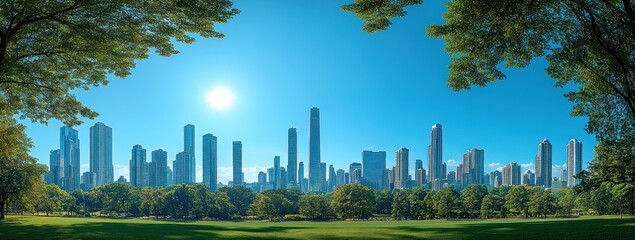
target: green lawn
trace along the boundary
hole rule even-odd
[[[441,220],[419,221],[364,221],[308,222],[260,222],[256,221],[240,222],[194,221],[164,221],[133,219],[120,219],[22,216],[11,215],[4,221],[0,221],[0,239],[97,239],[101,238],[124,239],[181,239],[194,238],[217,239],[330,239],[338,238],[351,239],[525,239],[635,239],[635,217],[620,218],[615,216],[569,218],[533,219],[473,220],[449,221]]]

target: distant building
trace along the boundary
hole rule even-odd
[[[342,169],[338,169],[336,172],[336,179],[337,177],[336,183],[336,187],[337,187],[341,186],[345,184],[345,171]]]
[[[299,162],[298,167],[298,178],[300,185],[300,190],[303,194],[304,193],[308,192],[308,179],[306,183],[305,184],[304,178],[305,180],[304,173],[304,164],[303,162]]]
[[[258,183],[260,187],[259,186],[259,191],[263,191],[265,190],[264,188],[267,184],[267,175],[266,173],[261,171],[258,175]]]
[[[536,158],[536,186],[543,186],[547,188],[551,187],[552,175],[552,146],[550,142],[546,138],[539,144],[538,151]]]
[[[469,150],[464,154],[463,159],[462,170],[461,175],[462,184],[465,186],[472,184],[484,184],[483,178],[484,172],[484,150],[480,149],[472,148],[474,149]]]
[[[349,165],[349,183],[355,183],[354,176],[351,174],[355,171],[354,170],[360,169],[358,170],[362,171],[362,164],[357,162],[354,162]]]
[[[502,185],[502,172],[496,170],[492,172],[491,171],[490,177],[490,181],[491,179],[490,185],[494,187],[497,187]]]
[[[299,184],[298,178],[297,167],[297,132],[296,128],[288,128],[288,161],[287,168],[288,176],[287,178],[289,183],[294,184]]]
[[[60,155],[60,151],[61,150],[57,149],[56,150],[52,150],[50,153],[50,159],[49,180],[49,184],[55,184],[62,188],[63,186],[64,167],[64,163],[61,158]]]
[[[394,182],[394,189],[400,189],[409,188],[408,183],[408,177],[409,153],[409,149],[405,148],[400,148],[396,153],[396,160]]]
[[[128,184],[128,183],[127,179],[123,176],[120,176],[117,181],[119,183],[124,183]]]
[[[173,174],[173,173],[172,169],[168,166],[167,167],[167,176],[166,185],[169,186],[174,185]]]
[[[327,182],[326,184],[327,174],[326,176],[327,169],[326,164],[325,162],[321,162],[319,166],[320,166],[320,179],[323,181],[318,185],[322,187],[321,192],[326,192],[327,188]]]
[[[90,127],[90,166],[89,164],[90,172],[96,173],[96,181],[95,186],[101,186],[113,182],[112,144],[112,128],[111,128],[100,122]]]
[[[425,186],[426,182],[426,170],[421,168],[419,169],[417,169],[416,179],[417,185],[417,187],[421,187]]]
[[[308,190],[311,192],[320,192],[324,190],[322,185],[324,181],[321,177],[321,170],[320,137],[320,118],[319,109],[316,107],[310,109],[309,137],[309,159],[308,157],[309,165],[309,186]]]
[[[233,141],[233,186],[240,186],[243,184],[242,171],[242,145],[241,141]]]
[[[567,178],[562,180],[567,180],[568,187],[572,187],[576,185],[581,183],[581,179],[577,179],[574,177],[582,171],[582,142],[574,138],[569,140],[566,148],[567,156]]]
[[[280,189],[282,185],[280,161],[280,157],[278,156],[274,156],[274,161],[273,159],[274,164],[273,171],[273,177],[274,189]]]
[[[202,164],[203,166],[203,183],[209,186],[210,191],[216,191],[217,183],[218,182],[217,175],[218,166],[217,168],[218,161],[217,154],[218,153],[217,146],[217,137],[209,133],[204,135],[203,136],[203,143],[202,148],[203,152],[202,156],[203,160]]]
[[[516,162],[511,162],[503,167],[502,178],[502,185],[511,186],[519,185],[521,184],[521,180],[520,167]]]
[[[358,184],[360,184],[362,179],[362,170],[358,169],[354,169],[354,170],[351,175],[351,183]]]
[[[62,189],[70,192],[76,190],[80,188],[80,143],[78,137],[78,131],[67,126],[60,127],[60,158],[63,163],[63,184]]]
[[[362,172],[361,170],[362,178],[362,183],[366,186],[372,189],[380,190],[384,190],[384,170],[386,167],[386,151],[377,151],[379,152],[369,151],[366,150],[362,152]]]
[[[133,146],[131,153],[130,168],[130,185],[137,187],[143,187],[147,186],[147,181],[148,177],[147,175],[148,171],[147,169],[146,154],[146,150],[140,145],[138,144]]]
[[[428,168],[429,180],[432,181],[436,179],[442,179],[445,177],[445,173],[443,170],[443,158],[442,151],[443,153],[442,134],[442,124],[435,124],[432,126],[431,139],[431,144],[429,147],[429,164]]]
[[[97,174],[93,172],[85,172],[82,174],[81,181],[81,189],[86,192],[87,192],[96,187],[97,178]]]
[[[531,170],[527,170],[523,175],[522,180],[523,178],[522,183],[529,186],[534,186],[535,184],[535,175]]]
[[[195,126],[191,124],[187,124],[184,128],[184,152],[187,154],[182,156],[187,158],[183,159],[184,166],[183,164],[184,169],[183,173],[185,174],[184,182],[190,184],[196,183],[196,176],[195,143]]]
[[[334,168],[332,164],[330,165],[329,166],[329,177],[328,184],[329,190],[327,191],[334,191],[336,184],[337,179],[336,177],[336,173]]]
[[[567,186],[567,181],[563,181],[557,178],[552,178],[553,184],[551,188],[552,191],[556,191],[560,189],[568,187]]]
[[[168,186],[168,167],[167,152],[162,149],[158,149],[151,152],[152,161],[149,165],[149,175],[150,179],[149,182],[149,186],[164,187]]]

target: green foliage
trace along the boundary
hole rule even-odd
[[[524,186],[515,186],[510,189],[508,193],[505,197],[506,202],[505,203],[505,207],[511,211],[511,212],[515,212],[520,214],[526,217],[529,217],[529,208],[528,204],[531,193],[529,188]]]
[[[392,212],[393,194],[387,190],[381,191],[374,190],[376,201],[375,209],[375,213],[380,214],[391,214]]]
[[[135,66],[135,60],[148,58],[150,49],[162,56],[169,56],[179,52],[173,47],[175,42],[190,43],[194,41],[193,33],[209,39],[211,37],[222,38],[222,34],[215,31],[214,27],[216,23],[223,23],[240,12],[232,7],[231,0],[153,1],[62,1],[44,0],[40,1],[5,1],[0,4],[0,74],[0,115],[8,116],[16,114],[35,122],[47,123],[50,118],[58,119],[68,125],[76,125],[81,123],[80,117],[94,118],[98,114],[80,103],[73,93],[74,89],[87,89],[108,84],[107,75],[112,74],[118,77],[126,77]]]
[[[224,192],[230,199],[230,203],[234,206],[234,210],[231,214],[246,216],[250,204],[255,200],[256,194],[250,189],[243,186],[234,186],[230,187],[223,187],[217,190],[220,192]]]
[[[278,210],[274,204],[274,201],[269,197],[263,194],[256,194],[256,197],[253,203],[249,207],[249,214],[256,216],[262,219],[266,219],[272,221],[278,217]]]
[[[548,214],[555,214],[557,209],[557,202],[549,189],[537,188],[532,189],[528,204],[528,210],[530,215],[537,216],[541,216],[546,218]]]
[[[448,219],[456,215],[461,206],[460,193],[456,189],[452,187],[448,187],[443,189],[435,194],[432,199],[433,203],[433,208],[435,212],[435,216],[442,218]]]
[[[461,196],[463,200],[463,207],[466,212],[470,213],[471,217],[474,217],[475,213],[480,211],[483,199],[488,193],[487,188],[483,185],[476,185],[472,184],[474,185],[469,185],[461,192]]]
[[[340,219],[365,219],[371,216],[375,206],[375,196],[369,188],[359,184],[347,184],[338,188],[334,193],[330,205],[332,209]]]
[[[42,189],[42,183],[41,177],[46,170],[36,164],[37,160],[29,154],[30,148],[34,146],[32,142],[25,132],[25,126],[17,123],[16,120],[9,116],[0,115],[0,219],[4,219],[7,207],[10,201],[18,200],[21,195],[23,200],[29,200],[25,197],[38,189]]]
[[[386,30],[392,23],[390,20],[392,18],[405,16],[407,13],[404,8],[411,5],[420,4],[424,1],[422,0],[355,0],[354,3],[342,6],[342,10],[353,12],[358,17],[363,20],[365,24],[362,29],[363,31],[372,33]]]
[[[413,213],[411,208],[413,204],[410,201],[412,193],[412,190],[408,189],[395,189],[393,192],[392,213],[392,217],[398,219],[413,219]]]
[[[38,210],[45,212],[47,216],[53,213],[64,211],[65,205],[71,201],[72,196],[65,191],[58,187],[57,185],[52,184],[45,186],[46,196],[43,200]]]
[[[481,217],[486,218],[490,218],[495,216],[497,212],[501,213],[501,217],[505,217],[504,212],[505,212],[504,207],[504,198],[492,192],[489,193],[483,197],[480,210]]]
[[[558,209],[559,215],[568,215],[572,214],[572,211],[575,207],[575,203],[576,197],[573,190],[568,188],[564,189],[560,189],[555,193],[555,197],[557,200]]]
[[[127,184],[123,183],[113,183],[98,187],[93,190],[96,198],[98,201],[97,205],[101,210],[102,214],[106,214],[118,216],[127,216],[133,203],[133,187]]]
[[[301,198],[299,203],[300,207],[300,214],[305,217],[309,220],[326,220],[330,219],[334,215],[329,207],[329,203],[327,199],[322,195],[312,194],[308,194]]]

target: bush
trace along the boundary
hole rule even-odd
[[[306,221],[309,219],[304,216],[297,214],[288,214],[284,216],[284,219],[288,221]]]

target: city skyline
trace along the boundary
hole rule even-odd
[[[562,167],[566,160],[565,144],[574,137],[585,143],[583,162],[585,166],[592,158],[595,138],[584,131],[587,118],[568,116],[573,106],[564,96],[572,87],[553,88],[554,81],[544,74],[545,60],[537,59],[524,69],[504,69],[507,79],[490,84],[487,88],[474,87],[469,91],[454,92],[446,86],[448,60],[442,40],[428,38],[421,34],[425,22],[439,22],[445,7],[442,2],[429,2],[422,6],[415,6],[409,16],[395,20],[392,28],[385,32],[370,35],[359,31],[360,23],[355,17],[341,11],[337,2],[319,1],[300,5],[237,2],[236,7],[251,14],[238,15],[235,21],[217,26],[227,37],[223,40],[198,38],[193,44],[176,46],[181,53],[168,59],[152,53],[149,59],[138,62],[133,74],[124,80],[109,75],[110,85],[86,91],[77,90],[77,99],[101,114],[96,118],[76,127],[80,134],[82,172],[88,171],[88,128],[96,122],[103,122],[113,128],[113,162],[116,180],[122,174],[127,177],[131,145],[140,144],[149,150],[162,149],[168,152],[169,165],[174,160],[175,154],[183,150],[181,127],[187,124],[194,124],[199,130],[195,138],[196,149],[201,149],[201,133],[212,133],[218,137],[219,181],[225,182],[231,178],[231,141],[240,140],[245,144],[244,155],[246,181],[256,181],[257,173],[269,167],[272,157],[278,154],[284,166],[287,161],[287,128],[296,127],[298,134],[298,162],[304,162],[307,173],[308,132],[307,109],[316,105],[322,110],[322,160],[339,169],[347,169],[350,162],[361,161],[360,154],[363,150],[381,150],[391,153],[402,147],[409,147],[411,159],[422,159],[426,167],[430,125],[440,122],[444,127],[443,160],[451,171],[461,162],[464,151],[475,147],[486,150],[486,173],[512,162],[533,167],[537,143],[546,137],[554,144],[553,164]],[[42,163],[48,163],[50,151],[60,145],[55,136],[62,124],[55,120],[46,125],[28,123],[27,134],[33,138],[36,146],[31,152]],[[221,112],[210,109],[205,100],[206,91],[222,85],[235,92],[235,105]],[[202,152],[196,151],[196,182],[202,181]],[[334,35],[324,38],[320,33],[333,31]],[[315,27],[310,31],[296,31],[307,26]],[[163,113],[165,117],[155,118],[156,113]],[[351,41],[339,41],[339,36]]]

